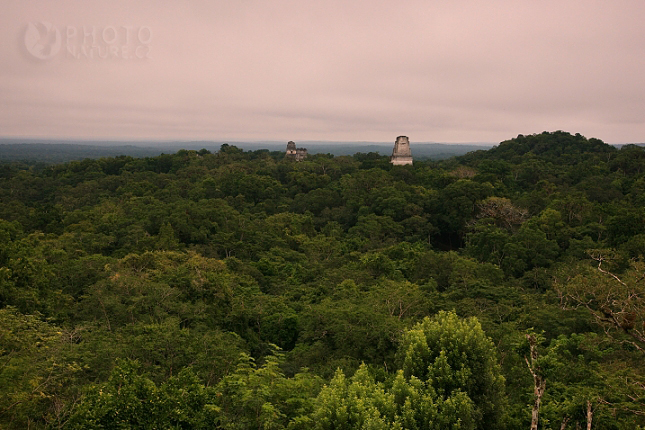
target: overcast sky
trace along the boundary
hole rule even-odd
[[[393,141],[399,135],[409,135],[411,142],[499,142],[521,134],[563,130],[614,143],[645,142],[645,0],[582,0],[532,1],[510,0],[464,1],[252,0],[4,0],[0,2],[0,137],[19,137],[96,139]]]

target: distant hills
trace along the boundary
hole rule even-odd
[[[266,141],[259,142],[191,141],[186,142],[174,141],[77,141],[4,138],[0,140],[0,161],[18,161],[56,163],[87,158],[113,157],[121,155],[136,157],[151,157],[166,153],[173,153],[182,149],[193,150],[205,149],[216,153],[224,143],[236,146],[246,151],[266,150],[273,151],[285,151],[286,142]],[[298,141],[299,147],[306,147],[310,154],[330,153],[336,156],[375,152],[384,155],[391,155],[393,143],[377,142],[340,142],[318,141]],[[491,148],[495,145],[491,143],[448,144],[444,143],[413,143],[411,145],[413,156],[418,159],[426,159],[439,160],[465,154],[472,151]]]

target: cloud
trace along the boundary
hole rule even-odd
[[[415,141],[499,141],[521,134],[562,129],[613,142],[644,141],[645,83],[640,75],[645,62],[645,29],[642,24],[645,13],[640,1],[495,1],[347,1],[323,0],[315,2],[241,0],[237,2],[221,1],[38,1],[28,0],[0,5],[0,36],[15,43],[0,46],[0,53],[6,60],[0,66],[0,127],[5,136],[149,139],[373,140],[386,142],[403,133]],[[95,31],[102,48],[109,46],[100,39],[106,26],[133,33],[143,26],[151,31],[147,59],[72,59],[64,48],[81,46],[80,39],[68,39],[67,26],[78,34]],[[33,59],[20,44],[28,23],[50,21],[63,33],[63,51],[50,61]]]

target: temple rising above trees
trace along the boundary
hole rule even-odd
[[[295,143],[292,141],[287,142],[286,157],[288,158],[292,158],[296,161],[303,161],[307,156],[307,148],[297,148]]]
[[[396,139],[395,143],[390,161],[394,165],[413,165],[413,160],[410,149],[409,140],[407,136],[400,136]]]

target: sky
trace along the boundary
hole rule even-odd
[[[311,140],[393,142],[398,135],[407,135],[413,142],[498,142],[523,134],[562,130],[613,143],[645,142],[645,0],[486,0],[368,0],[3,0],[0,4],[0,137],[71,139],[158,140],[303,141]]]

